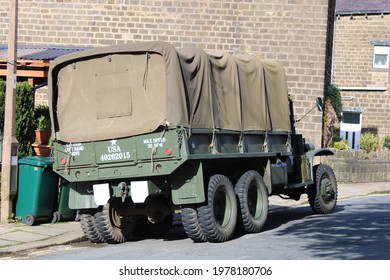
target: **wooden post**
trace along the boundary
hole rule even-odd
[[[15,135],[16,96],[16,77],[17,55],[17,32],[18,10],[18,0],[10,0],[9,17],[9,32],[8,43],[7,66],[6,94],[5,101],[5,107],[4,130],[2,151],[2,169],[1,192],[1,223],[6,222],[11,216],[13,209],[13,200],[16,195],[17,178],[16,174],[17,162],[17,141]]]

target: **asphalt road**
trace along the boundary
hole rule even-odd
[[[185,234],[181,227],[175,228],[162,239],[142,239],[120,244],[94,244],[86,242],[71,245],[51,247],[17,256],[20,259],[49,260],[152,260],[156,259],[175,260],[270,260],[390,260],[390,195],[382,195],[380,196],[369,196],[339,201],[335,213],[328,215],[315,215],[309,206],[271,208],[266,227],[262,233],[237,236],[231,241],[223,243],[193,243]]]

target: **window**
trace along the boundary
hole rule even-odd
[[[347,112],[343,112],[342,117],[342,122],[346,124],[360,124],[360,113]]]
[[[389,46],[374,46],[374,50],[373,67],[376,68],[389,68]]]

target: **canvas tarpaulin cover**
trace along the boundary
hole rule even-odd
[[[224,129],[238,131],[249,131],[253,130],[266,131],[273,130],[290,132],[290,124],[287,90],[283,67],[278,63],[260,60],[249,56],[233,56],[225,52],[206,52],[197,48],[176,49],[171,44],[164,42],[141,42],[129,44],[91,49],[59,57],[51,64],[49,79],[49,99],[55,139],[66,142],[84,142],[126,137],[151,132],[162,126],[181,126],[192,128]]]

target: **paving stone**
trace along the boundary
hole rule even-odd
[[[0,238],[0,248],[2,247],[15,245],[16,244],[20,242],[18,242],[8,240],[4,240]]]
[[[31,242],[46,239],[50,236],[46,235],[45,235],[33,233],[27,233],[23,231],[13,231],[15,232],[8,233],[1,235],[1,239],[3,240],[7,240],[17,242]]]

